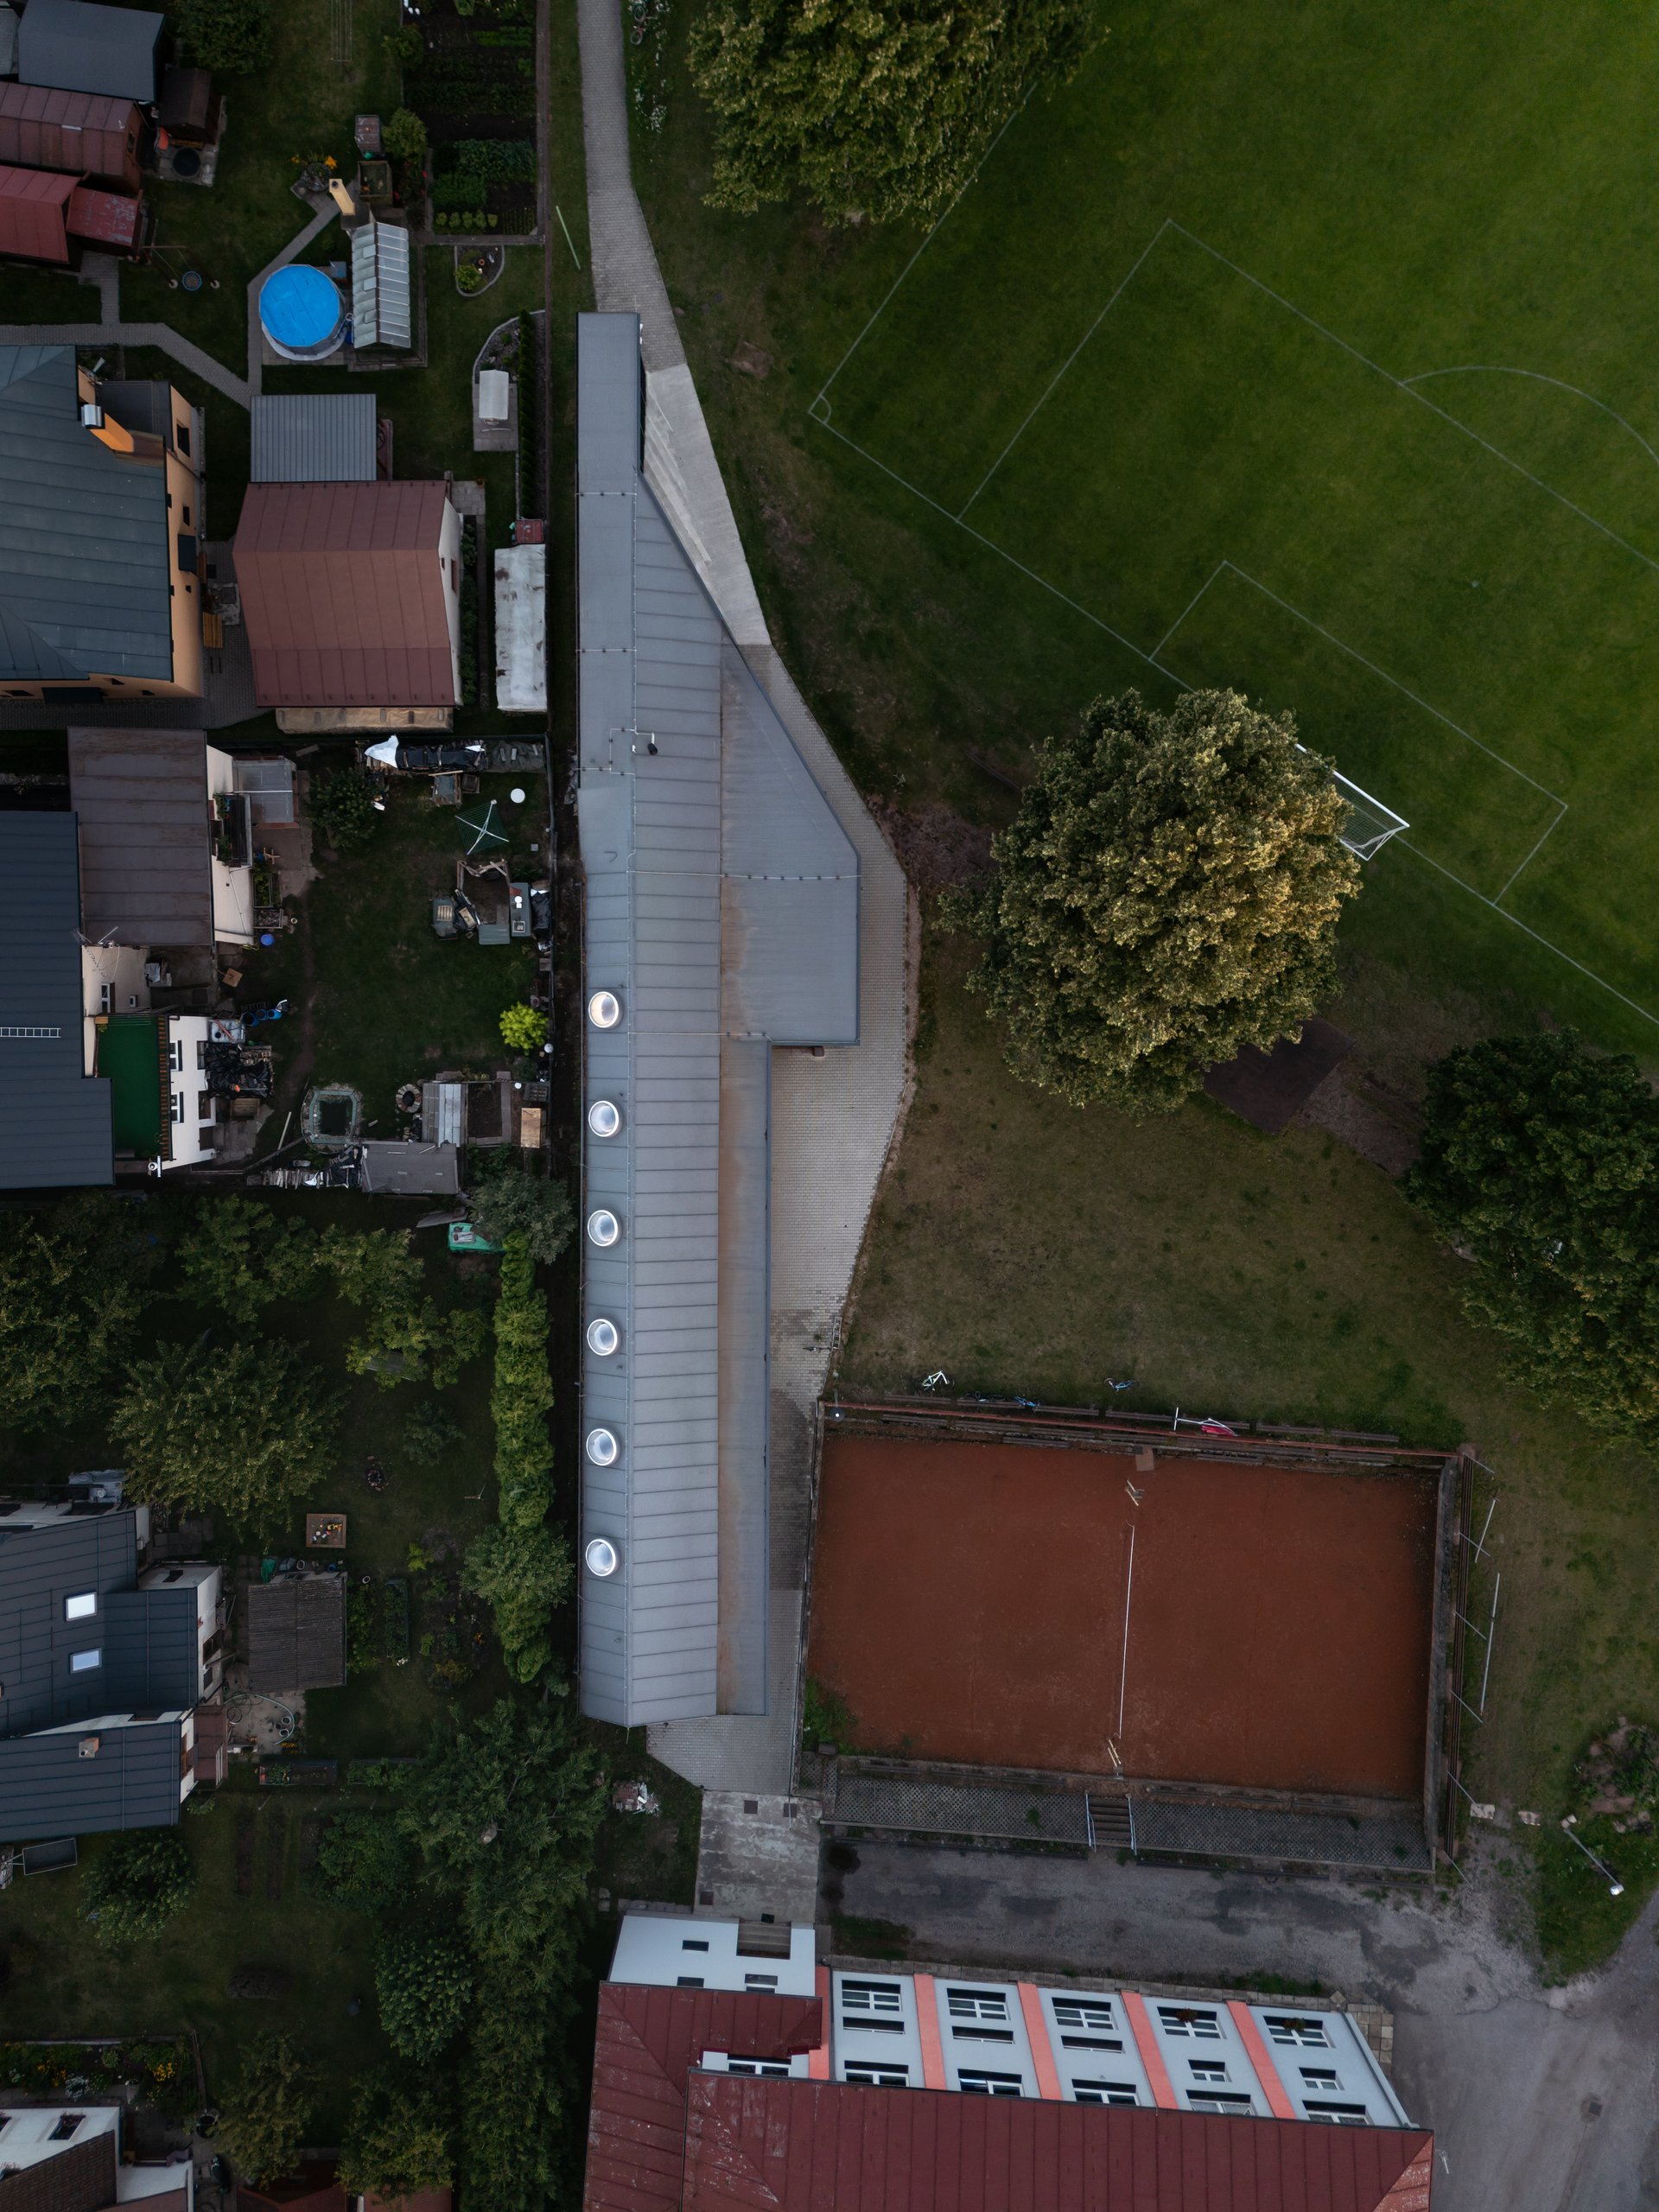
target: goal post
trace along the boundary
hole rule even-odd
[[[1347,822],[1340,835],[1344,845],[1363,861],[1371,859],[1393,837],[1410,826],[1408,821],[1351,779],[1333,770],[1333,780],[1347,804]]]

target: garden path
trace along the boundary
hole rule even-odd
[[[648,1732],[652,1753],[705,1788],[787,1796],[792,1787],[811,1501],[815,1406],[828,1380],[866,1226],[907,1106],[918,936],[905,874],[772,643],[631,174],[621,12],[613,0],[577,0],[591,258],[597,308],[639,312],[647,378],[646,474],[739,646],[861,856],[860,1044],[816,1058],[803,1050],[773,1052],[772,1116],[772,1604],[769,1714],[672,1722]]]

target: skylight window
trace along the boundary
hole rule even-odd
[[[96,1669],[101,1666],[102,1658],[101,1649],[94,1648],[71,1653],[69,1662],[70,1673],[78,1675]]]
[[[66,1621],[74,1621],[92,1617],[97,1611],[97,1597],[95,1592],[68,1595],[64,1600],[64,1615]]]

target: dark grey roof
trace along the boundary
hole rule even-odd
[[[16,11],[3,0],[0,0],[0,77],[10,77],[15,75],[16,62],[16,47],[20,24]]]
[[[622,1110],[618,1136],[585,1139],[583,1216],[606,1206],[622,1222],[621,1238],[607,1249],[584,1240],[584,1318],[613,1320],[622,1341],[613,1356],[584,1355],[582,1427],[611,1428],[621,1449],[608,1469],[583,1459],[583,1533],[620,1544],[620,1571],[582,1581],[582,1705],[590,1714],[625,1725],[724,1712],[765,1712],[767,1603],[769,1077],[771,1045],[856,1041],[858,858],[720,619],[641,471],[642,374],[634,315],[582,316],[578,351],[579,818],[587,898],[585,991],[613,990],[624,1011],[614,1029],[584,1028],[586,1102],[610,1099]]]
[[[373,482],[377,478],[377,408],[374,394],[360,392],[349,394],[257,395],[252,399],[251,481],[256,483]]]
[[[122,1711],[188,1710],[200,1696],[196,1587],[191,1583],[176,1586],[112,1593],[105,1603],[104,1673]]]
[[[75,817],[72,814],[0,813],[0,1188],[22,1189],[111,1183],[113,1174],[110,1087],[107,1079],[86,1076]]]
[[[246,1618],[251,1688],[274,1693],[342,1686],[346,1678],[346,1578],[341,1573],[282,1577],[267,1585],[254,1585],[247,1593]]]
[[[127,429],[170,440],[173,434],[173,411],[172,388],[164,379],[125,379],[108,378],[100,380],[98,387],[99,399],[106,414]]]
[[[29,0],[18,35],[18,75],[22,83],[123,97],[145,105],[156,99],[156,51],[163,25],[162,15],[131,8],[96,4],[94,0]]]
[[[0,677],[65,681],[95,674],[168,682],[173,671],[165,471],[162,464],[114,452],[81,424],[73,350],[61,346],[0,346]],[[130,11],[99,9],[90,12],[118,16]],[[32,10],[57,0],[33,0]]]
[[[454,1144],[365,1140],[359,1147],[362,1188],[365,1192],[385,1195],[457,1195],[460,1188],[458,1149]]]
[[[214,944],[211,836],[205,734],[200,730],[123,730],[72,725],[67,733],[71,802],[79,823],[82,925],[86,936],[129,945],[210,949]]]
[[[109,1634],[108,1606],[119,1592],[133,1591],[137,1571],[136,1522],[130,1510],[74,1515],[41,1527],[11,1529],[0,1519],[0,1734],[7,1738],[86,1719],[94,1713],[128,1708],[127,1685],[117,1677]],[[66,1621],[65,1599],[89,1593],[98,1596],[99,1607],[88,1620]],[[104,1665],[88,1674],[71,1675],[70,1654],[92,1647],[104,1651]],[[130,1701],[142,1710],[152,1701],[143,1698]]]
[[[175,1718],[92,1728],[78,1725],[65,1731],[0,1739],[0,1840],[13,1843],[139,1827],[176,1824],[179,1816],[181,1778],[181,1723]],[[92,1733],[99,1738],[95,1754],[83,1757],[81,1744]],[[105,1722],[111,1716],[99,1714],[88,1718]]]

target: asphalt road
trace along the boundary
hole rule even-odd
[[[1105,1854],[1087,1861],[865,1843],[827,1850],[821,1912],[866,1916],[908,1926],[913,1956],[938,1962],[1097,1972],[1104,1980],[1200,1981],[1274,1973],[1389,2007],[1395,2013],[1395,2083],[1408,2113],[1436,2131],[1435,2212],[1630,2212],[1659,2205],[1659,1897],[1651,1902],[1605,1974],[1558,1991],[1543,1990],[1520,1946],[1503,1935],[1515,1913],[1511,1893],[1493,1872],[1477,1866],[1462,1891],[1440,1901],[1406,1889],[1384,1894],[1346,1880],[1127,1866]]]

